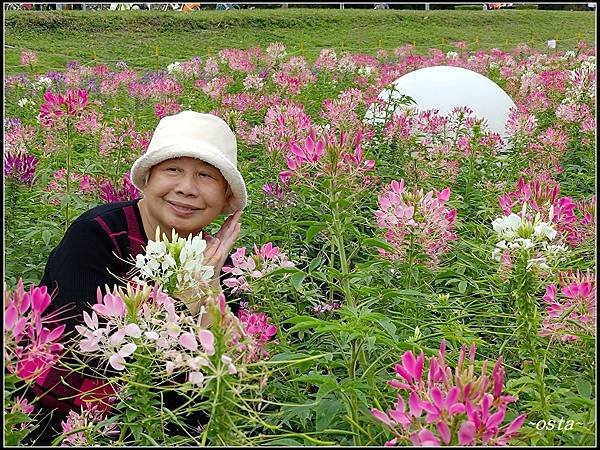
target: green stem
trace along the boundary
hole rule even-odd
[[[330,185],[330,200],[332,211],[333,221],[332,226],[333,232],[332,241],[336,244],[337,250],[337,254],[339,255],[341,276],[341,283],[344,296],[344,303],[352,307],[356,306],[350,289],[349,276],[349,264],[346,255],[345,248],[345,244],[343,236],[343,229],[341,221],[339,207],[337,201],[337,194],[334,180],[332,178]]]
[[[535,363],[536,377],[538,384],[538,392],[539,394],[543,417],[546,421],[550,418],[548,412],[546,395],[544,377],[544,369],[541,361],[539,357],[535,357]]]
[[[71,198],[70,197],[70,177],[71,167],[70,128],[70,123],[67,118],[66,129],[66,186],[65,190],[67,199],[65,207],[65,221],[64,232],[66,232],[69,226],[70,218],[70,212],[69,210]]]
[[[222,370],[221,365],[218,369],[220,375],[216,377],[216,386],[214,391],[213,404],[211,409],[211,413],[208,424],[207,424],[202,436],[201,446],[205,447],[208,434],[210,427],[214,420],[216,416],[216,411],[218,403],[218,399],[220,398],[220,385]]]
[[[407,281],[406,285],[409,290],[412,286],[412,271],[414,263],[414,234],[410,232],[410,240],[408,250],[408,256],[407,277]]]
[[[338,201],[338,192],[336,191],[335,174],[333,174],[330,180],[329,198],[332,215],[332,228],[333,232],[332,239],[332,261],[335,254],[333,249],[337,247],[337,255],[339,256],[341,277],[340,281],[344,295],[344,303],[353,309],[356,305],[351,292],[349,280],[349,264],[345,250],[345,244],[343,236],[343,227],[341,221]],[[351,425],[354,433],[353,440],[355,446],[361,446],[361,434],[359,429],[354,425],[358,422],[357,413],[357,399],[355,393],[350,393],[348,400],[350,408],[347,408],[352,420]],[[355,367],[357,359],[359,355],[359,350],[356,346],[357,342],[352,342],[352,356],[348,366],[348,374],[350,379],[354,380],[356,376]]]
[[[10,202],[10,206],[8,212],[6,215],[6,224],[5,229],[7,232],[12,231],[12,226],[15,222],[15,217],[16,219],[18,204],[19,206],[18,199],[19,190],[15,181],[9,178],[7,185],[7,190],[6,195]]]
[[[549,419],[544,378],[544,370],[537,337],[537,331],[539,328],[539,313],[536,298],[533,294],[538,290],[536,288],[535,277],[531,271],[526,269],[529,256],[528,252],[523,252],[519,257],[517,264],[516,284],[515,289],[517,317],[517,329],[519,332],[519,347],[521,348],[523,360],[528,360],[533,362],[533,366],[536,374],[536,381],[542,412],[545,420]]]
[[[120,145],[117,152],[117,158],[115,166],[115,172],[114,181],[115,187],[117,186],[120,180],[119,177],[120,172],[121,160],[122,147]]]

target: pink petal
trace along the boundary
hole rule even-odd
[[[439,433],[441,437],[445,444],[449,444],[451,439],[451,434],[448,426],[445,422],[439,421],[436,426]]]
[[[412,351],[406,351],[402,356],[402,358],[403,366],[406,370],[411,376],[411,378],[414,378],[415,374],[416,362],[416,360]]]
[[[459,391],[460,391],[458,387],[454,386],[448,392],[448,394],[446,400],[446,408],[448,409],[453,405],[455,404],[457,400],[459,395]]]
[[[465,421],[461,426],[458,432],[458,437],[459,445],[468,445],[474,442],[475,434],[475,425],[470,421]]]
[[[49,305],[51,301],[50,297],[47,293],[47,289],[46,285],[41,287],[37,287],[30,290],[30,295],[32,302],[32,307],[34,311],[41,315]]]
[[[415,417],[420,417],[422,412],[421,401],[417,395],[414,391],[410,393],[409,400],[409,405],[411,414]]]
[[[197,341],[195,335],[191,333],[184,333],[180,335],[179,339],[179,343],[185,348],[191,351],[196,351],[198,347]]]
[[[523,424],[526,418],[526,414],[522,414],[513,420],[507,427],[505,431],[506,435],[511,435],[517,432],[518,430]]]
[[[505,410],[504,408],[500,408],[500,410],[490,416],[486,422],[485,426],[489,429],[493,429],[498,427],[502,422],[504,418],[505,414]]]
[[[396,373],[401,376],[407,381],[410,383],[411,382],[413,377],[412,376],[404,367],[399,364],[396,364],[395,367]]]
[[[45,342],[51,342],[61,337],[65,329],[65,325],[64,324],[55,328],[50,332],[46,338]]]
[[[425,446],[440,446],[440,442],[438,438],[429,430],[427,429],[422,429],[418,434],[420,441],[420,445]]]
[[[415,379],[417,380],[421,380],[423,371],[424,363],[424,353],[421,351],[420,355],[417,357],[415,367]]]
[[[444,400],[443,395],[441,391],[438,387],[433,387],[430,392],[431,397],[434,402],[435,406],[440,410],[444,409]]]
[[[438,195],[438,199],[444,201],[448,201],[450,197],[450,193],[451,193],[450,189],[448,187],[439,192]]]
[[[134,353],[137,348],[137,345],[133,343],[129,343],[121,347],[121,348],[118,353],[121,357],[127,357]]]
[[[17,320],[18,316],[18,312],[16,307],[11,303],[5,311],[5,317],[4,319],[5,329],[10,330],[12,330]]]
[[[215,351],[214,346],[214,335],[208,330],[200,330],[198,333],[198,337],[202,346],[208,355],[214,355]]]
[[[375,408],[371,408],[371,412],[375,418],[382,422],[391,427],[393,427],[395,423],[389,419],[389,417],[383,412]]]
[[[121,371],[125,369],[124,363],[126,362],[124,358],[120,355],[118,354],[113,354],[109,359],[109,364],[116,370]]]

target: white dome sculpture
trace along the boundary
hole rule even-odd
[[[449,115],[454,108],[465,106],[471,109],[475,117],[485,119],[489,130],[498,133],[506,143],[507,135],[505,128],[510,108],[516,108],[515,104],[502,88],[494,82],[481,74],[464,68],[451,66],[434,66],[416,70],[400,77],[392,83],[393,87],[384,89],[378,97],[387,103],[390,99],[399,99],[403,95],[409,95],[417,104],[399,105],[394,112],[399,113],[399,108],[412,109],[422,111],[434,109],[439,111],[440,115]],[[384,122],[385,115],[372,104],[365,115],[365,121],[374,124]]]

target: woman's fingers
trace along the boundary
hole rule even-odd
[[[241,227],[239,220],[242,211],[237,211],[228,217],[214,237],[206,234],[207,247],[205,250],[206,263],[212,265],[218,270],[222,267],[239,235]]]
[[[238,210],[227,218],[219,231],[216,235],[216,237],[223,238],[224,235],[229,234],[234,227],[238,224],[242,212]]]

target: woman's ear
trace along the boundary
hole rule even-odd
[[[229,206],[234,196],[229,184],[228,183],[227,189],[225,195],[225,200],[223,208],[222,212],[223,211],[225,211]]]

